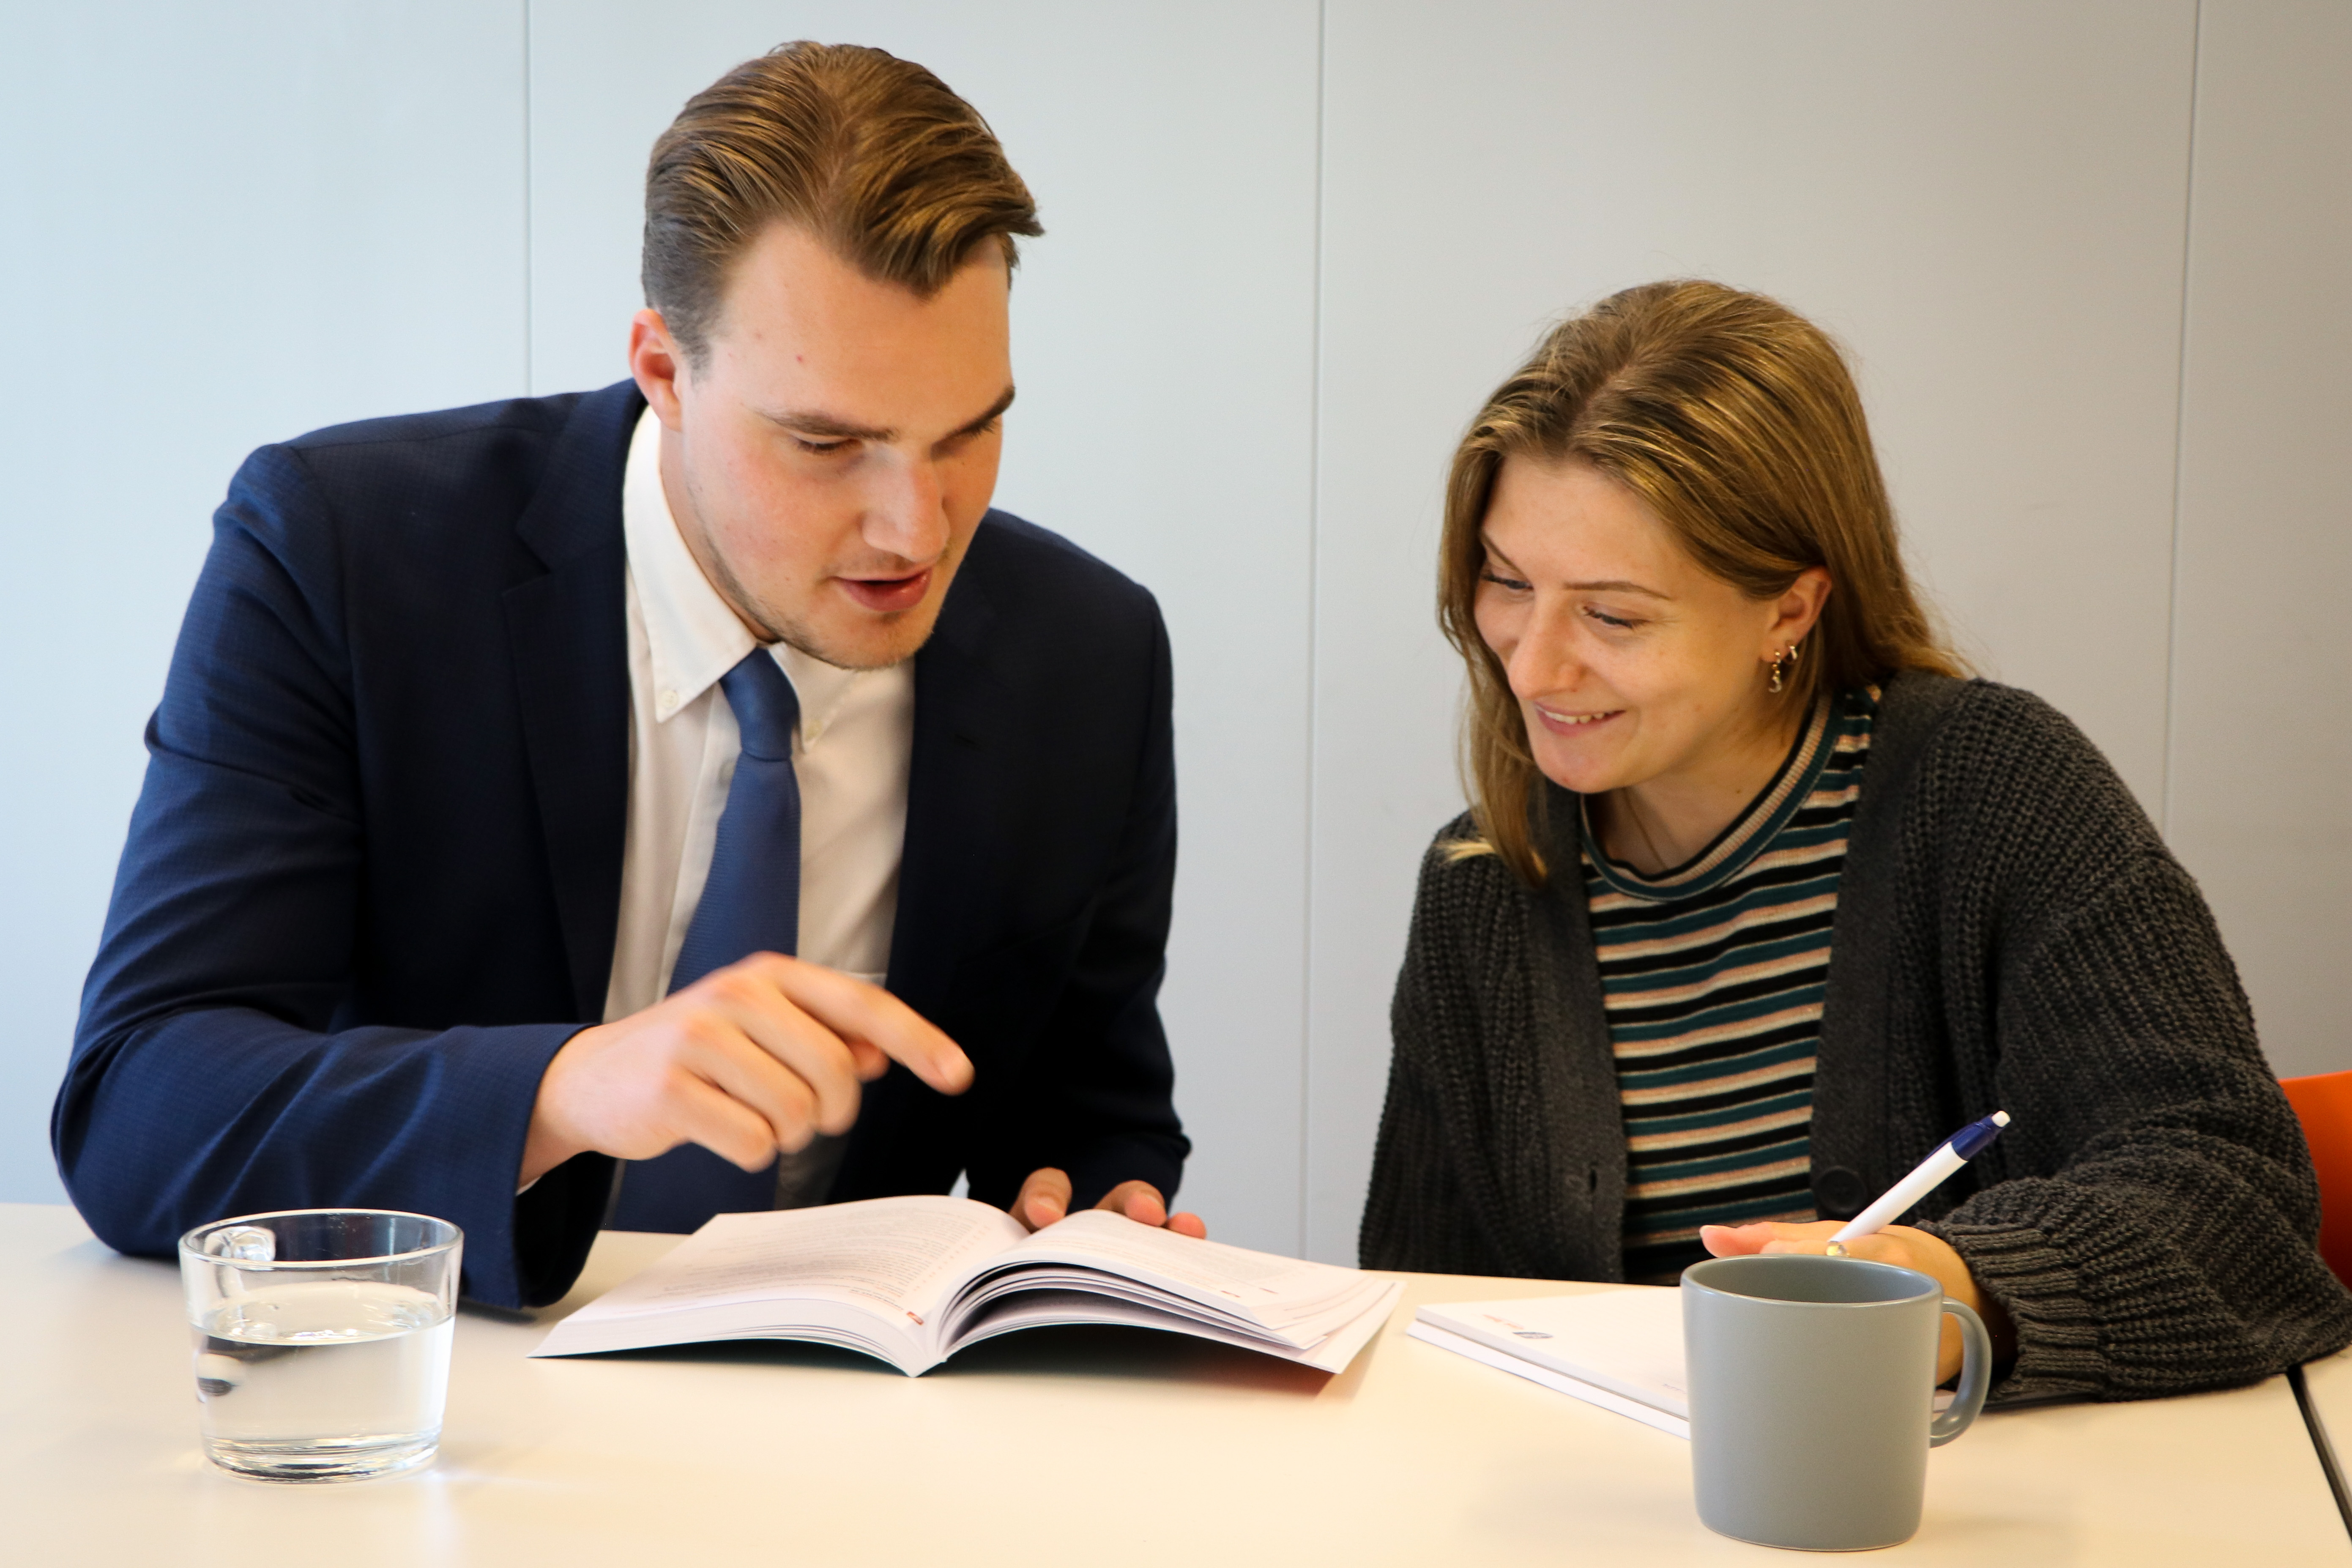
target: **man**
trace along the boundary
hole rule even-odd
[[[433,1212],[466,1229],[467,1294],[493,1304],[552,1301],[576,1276],[598,1226],[690,1230],[714,1212],[947,1189],[958,1179],[1033,1226],[1089,1202],[1198,1236],[1199,1220],[1165,1213],[1185,1155],[1156,1005],[1174,861],[1169,648],[1150,595],[1058,538],[989,508],[1011,384],[1006,302],[1016,236],[1040,234],[1030,196],[982,119],[928,72],[876,50],[795,44],[739,68],[690,102],[654,150],[632,381],[603,391],[344,426],[254,454],[231,486],[148,739],[152,756],[52,1129],[59,1167],[86,1219],[119,1249],[163,1253],[186,1226],[241,1211],[353,1205]]]

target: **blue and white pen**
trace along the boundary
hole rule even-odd
[[[1994,1142],[2011,1120],[2006,1111],[1997,1111],[1958,1131],[1910,1173],[1835,1234],[1828,1246],[1832,1256],[1844,1256],[1846,1244],[1878,1232],[1899,1215],[1905,1213],[1958,1172],[1969,1160]]]

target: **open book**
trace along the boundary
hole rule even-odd
[[[1360,1272],[1178,1236],[1102,1211],[1082,1211],[1031,1235],[1001,1209],[963,1198],[915,1194],[784,1211],[719,1215],[654,1266],[561,1321],[531,1354],[550,1357],[719,1340],[781,1339],[832,1344],[876,1356],[916,1376],[967,1345],[1010,1331],[1043,1325],[1117,1324],[1170,1331],[1243,1347],[1330,1372],[1341,1371],[1385,1321],[1402,1287]]]

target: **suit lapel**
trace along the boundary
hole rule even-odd
[[[887,987],[921,1016],[937,1020],[949,1011],[958,960],[976,937],[977,891],[992,884],[992,796],[1006,764],[999,720],[1005,701],[1002,682],[989,663],[985,633],[995,616],[985,584],[985,560],[968,558],[950,590],[936,630],[915,661],[915,710],[907,818]],[[911,1190],[950,1180],[959,1153],[917,1133],[939,1110],[932,1093],[903,1068],[896,1067],[868,1088],[834,1192],[861,1195]],[[985,558],[985,522],[971,554]],[[908,1154],[910,1134],[922,1153],[910,1167]],[[984,1074],[991,1064],[978,1052],[974,1066]]]
[[[521,721],[577,1012],[583,1022],[601,1019],[615,940],[627,811],[629,704],[621,495],[627,442],[642,404],[633,386],[624,384],[583,397],[551,453],[546,474],[517,523],[517,535],[544,570],[509,587],[504,599]]]
[[[915,660],[915,712],[907,816],[887,987],[920,1013],[932,1016],[944,1005],[963,941],[971,935],[971,894],[986,883],[992,822],[988,801],[1003,763],[991,721],[1002,708],[1001,683],[988,662],[985,633],[995,615],[977,561],[968,560],[950,593],[935,634]]]

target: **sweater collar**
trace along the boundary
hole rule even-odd
[[[1689,860],[1650,877],[1606,855],[1592,826],[1589,797],[1579,797],[1578,832],[1584,860],[1612,889],[1627,896],[1655,901],[1686,897],[1717,888],[1744,870],[1799,811],[1815,785],[1833,749],[1830,740],[1837,705],[1824,694],[1769,782],[1719,834]]]

